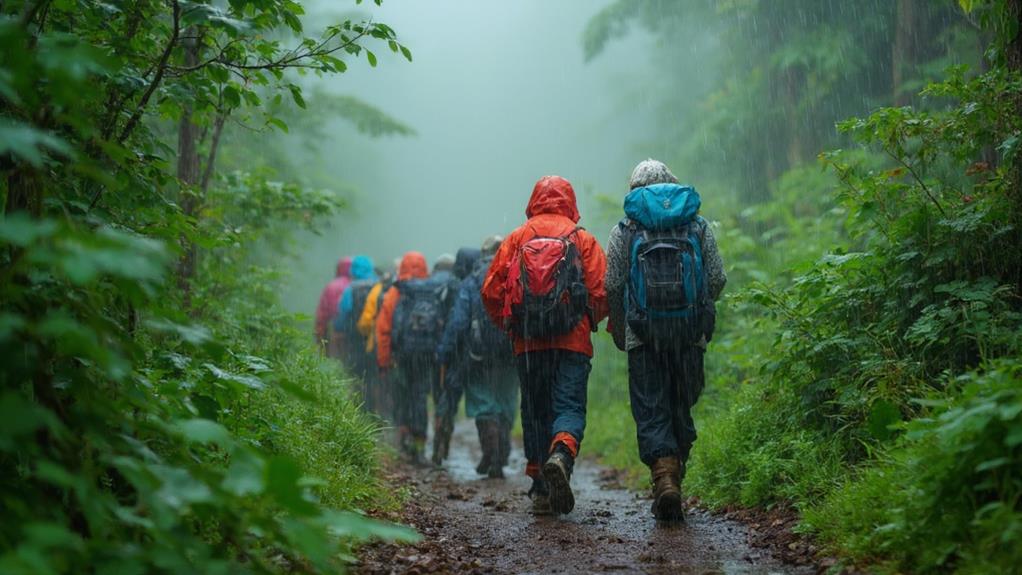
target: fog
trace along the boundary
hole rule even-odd
[[[609,231],[591,217],[595,193],[623,193],[632,167],[641,159],[661,152],[653,142],[655,101],[649,100],[657,73],[646,54],[652,41],[642,34],[632,34],[608,46],[601,56],[586,64],[580,39],[587,21],[607,3],[578,0],[553,3],[537,0],[506,2],[386,0],[381,8],[371,4],[365,10],[376,20],[393,26],[414,55],[412,63],[378,46],[379,66],[372,68],[362,59],[349,65],[349,71],[340,77],[307,80],[333,93],[355,95],[417,131],[415,136],[368,138],[340,120],[331,123],[323,168],[340,190],[350,187],[351,206],[322,235],[302,237],[284,297],[294,311],[309,311],[339,256],[364,253],[385,264],[409,250],[423,251],[431,262],[441,253],[453,253],[461,246],[478,246],[485,236],[508,232],[525,220],[524,211],[534,182],[545,174],[559,174],[574,183],[583,222],[603,241]],[[314,29],[337,17],[326,1],[310,9],[306,25]]]

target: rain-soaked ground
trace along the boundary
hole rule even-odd
[[[481,478],[474,470],[479,454],[473,422],[461,421],[457,427],[445,471],[396,464],[392,470],[393,484],[413,490],[401,520],[416,527],[424,536],[423,543],[405,547],[377,545],[365,550],[356,572],[365,573],[747,573],[813,573],[813,568],[787,566],[763,550],[750,547],[748,527],[694,508],[689,510],[687,524],[676,526],[656,525],[651,516],[649,498],[618,486],[615,473],[584,458],[577,463],[572,483],[576,499],[575,511],[562,517],[534,517],[525,494],[529,486],[520,449],[515,450],[503,481]]]

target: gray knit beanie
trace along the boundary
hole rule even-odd
[[[481,252],[483,256],[491,256],[496,254],[502,244],[503,238],[501,235],[495,235],[486,238],[483,242],[481,248]]]
[[[439,255],[434,264],[433,269],[434,273],[442,271],[453,271],[455,260],[455,256],[446,252],[445,254]]]
[[[631,189],[657,184],[666,183],[678,183],[677,179],[667,166],[658,160],[648,159],[639,163],[632,172],[629,185]]]

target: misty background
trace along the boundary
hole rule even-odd
[[[561,174],[574,184],[583,221],[603,242],[610,230],[594,216],[596,194],[624,194],[631,169],[640,160],[663,152],[649,133],[656,131],[655,112],[658,71],[647,54],[654,40],[638,32],[608,46],[600,58],[586,63],[581,36],[590,18],[609,3],[578,0],[554,3],[538,1],[502,2],[389,0],[379,7],[371,4],[363,11],[395,28],[414,56],[412,64],[390,51],[378,51],[379,65],[372,69],[364,59],[351,63],[347,74],[333,78],[307,77],[309,89],[356,97],[376,107],[415,131],[415,135],[371,138],[358,133],[350,123],[338,118],[327,118],[326,140],[319,143],[318,181],[344,194],[352,204],[320,235],[301,236],[283,298],[293,311],[311,311],[324,284],[331,278],[336,260],[343,255],[368,254],[379,264],[388,264],[408,250],[422,251],[431,263],[442,253],[454,253],[460,246],[478,246],[486,235],[509,232],[525,220],[524,211],[535,181],[545,174]],[[330,1],[311,4],[306,24],[311,30],[339,18]]]

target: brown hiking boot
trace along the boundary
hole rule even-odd
[[[682,472],[680,459],[675,456],[658,458],[650,467],[651,471],[653,487],[653,497],[652,512],[656,519],[662,521],[684,521],[680,485]]]

